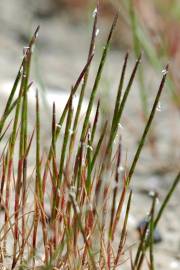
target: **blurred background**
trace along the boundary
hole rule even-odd
[[[92,13],[97,1],[93,0],[35,0],[0,0],[0,48],[1,52],[0,67],[0,76],[4,78],[14,75],[14,69],[19,62],[20,52],[23,46],[27,45],[30,36],[37,25],[41,25],[40,38],[37,44],[41,51],[37,53],[40,60],[39,66],[44,83],[59,85],[60,80],[65,87],[65,78],[71,76],[71,59],[73,62],[73,74],[75,74],[74,70],[78,70],[82,63],[87,52],[87,45],[90,37],[92,22]],[[177,94],[175,99],[179,99],[179,85],[180,47],[179,21],[180,17],[180,2],[177,0],[107,0],[101,0],[100,17],[100,31],[99,40],[103,41],[107,31],[107,27],[111,22],[114,14],[118,9],[119,13],[119,23],[113,41],[113,46],[120,51],[135,49],[135,54],[139,53],[138,51],[143,50],[148,58],[149,63],[153,65],[157,68],[161,68],[166,61],[171,62],[171,74],[175,87],[173,91]],[[56,70],[59,75],[57,78],[56,74]],[[11,64],[7,64],[9,60]],[[69,55],[69,58],[64,55]]]
[[[100,30],[97,39],[95,57],[88,85],[90,91],[103,46],[115,13],[119,11],[119,20],[113,38],[111,49],[103,75],[98,95],[101,99],[101,110],[104,118],[108,118],[112,111],[111,105],[114,101],[125,51],[131,52],[128,67],[128,77],[138,55],[143,51],[143,58],[140,70],[133,88],[123,117],[121,130],[123,143],[123,156],[129,161],[133,155],[152,104],[160,82],[165,64],[170,63],[170,69],[167,83],[158,109],[151,135],[144,150],[137,168],[134,190],[135,195],[132,210],[131,226],[135,228],[137,223],[148,211],[150,203],[148,192],[152,189],[158,192],[161,200],[164,196],[174,175],[179,168],[180,154],[180,119],[179,114],[180,101],[180,0],[101,0],[100,5],[100,14],[98,24]],[[39,38],[34,53],[31,75],[32,79],[44,95],[56,92],[61,100],[62,94],[69,91],[86,62],[93,23],[93,12],[96,6],[96,1],[90,0],[0,0],[0,85],[1,89],[0,96],[2,104],[16,75],[23,56],[23,47],[27,45],[30,38],[37,26],[40,25]],[[163,241],[157,247],[157,269],[180,269],[180,211],[179,198],[180,190],[178,189],[169,205],[161,225],[160,231]],[[48,133],[49,127],[45,120],[45,109],[42,113],[42,125],[44,125],[44,135]],[[135,238],[132,233],[131,245]],[[56,107],[65,105],[58,103]]]

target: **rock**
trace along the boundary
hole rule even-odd
[[[139,236],[141,236],[144,230],[148,224],[148,223],[147,219],[144,219],[140,221],[137,226],[137,231],[139,232]],[[162,242],[162,238],[160,233],[158,229],[156,228],[155,227],[154,234],[154,243],[156,244]]]

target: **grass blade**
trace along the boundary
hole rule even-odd
[[[164,74],[160,84],[159,89],[156,96],[151,112],[148,120],[146,125],[142,136],[137,150],[131,166],[129,171],[127,185],[129,185],[133,174],[138,160],[146,138],[149,130],[151,126],[158,104],[162,91],[164,87],[168,70],[168,66],[166,66],[166,72]]]
[[[102,73],[105,62],[109,48],[111,39],[112,38],[112,34],[116,25],[118,17],[118,15],[116,15],[114,19],[113,23],[111,27],[107,41],[105,46],[103,50],[102,56],[100,62],[97,74],[95,80],[94,84],[90,98],[84,121],[81,136],[81,141],[82,143],[85,139],[85,137],[87,130],[90,116],[94,101],[96,93],[98,88]]]

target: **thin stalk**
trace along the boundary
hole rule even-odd
[[[112,227],[114,218],[115,210],[116,201],[118,189],[119,175],[119,169],[121,161],[121,141],[119,144],[117,156],[116,172],[115,175],[115,186],[113,190],[112,204],[111,209],[111,215],[109,227],[109,237],[111,241],[112,238]]]
[[[154,223],[154,227],[156,227],[166,207],[174,191],[179,183],[180,179],[180,172],[179,172],[176,177],[172,184],[172,185],[164,200],[160,209],[158,213],[156,218],[155,219]]]
[[[81,145],[78,158],[78,163],[77,178],[77,187],[76,200],[79,202],[81,190],[82,188],[82,174],[83,160],[84,146],[82,143]]]
[[[147,232],[149,225],[148,221],[147,224],[146,224],[144,229],[143,227],[143,230],[140,236],[141,237],[139,245],[137,250],[135,259],[133,264],[135,269],[139,269],[140,268],[136,268],[140,260],[142,253],[144,254],[145,250],[145,247],[144,247],[147,236]]]
[[[66,104],[63,112],[57,125],[56,130],[56,135],[55,137],[57,141],[57,139],[59,134],[63,123],[67,112],[69,108],[69,103],[71,102],[72,98],[76,92],[78,88],[81,81],[86,73],[86,72],[90,65],[94,55],[93,53],[90,58],[88,60],[85,66],[79,76],[72,90],[68,100]]]
[[[13,110],[16,106],[19,98],[20,97],[16,98],[9,108],[7,112],[7,118],[8,116]],[[27,88],[27,92],[28,92],[33,83],[32,81],[28,86]],[[22,94],[22,99],[24,96],[24,94]]]
[[[13,162],[13,158],[15,145],[16,141],[18,121],[20,112],[20,109],[22,96],[27,87],[28,80],[30,67],[31,51],[31,47],[29,48],[28,48],[25,54],[25,57],[26,61],[24,62],[22,79],[20,88],[19,92],[18,101],[16,107],[15,115],[14,120],[12,133],[11,133],[9,141],[8,163],[8,170],[6,188],[6,197],[5,204],[7,211],[9,208],[10,188],[10,182],[12,174]],[[6,223],[5,230],[6,230],[8,218],[5,212],[5,225]],[[6,240],[7,239],[5,239],[4,244]]]
[[[0,120],[0,136],[6,119],[11,111],[10,106],[11,108],[12,101],[14,96],[19,82],[21,77],[22,77],[22,71],[24,64],[26,61],[26,59],[27,55],[25,54],[22,61],[18,72],[14,83],[10,94],[7,102],[6,105],[3,115]],[[37,38],[40,27],[38,26],[35,31],[29,43],[28,47],[27,54],[31,53],[32,49],[33,45],[34,46],[36,39]]]
[[[29,51],[24,59],[23,70],[24,70],[23,74],[24,78],[24,83],[23,88],[24,86],[23,93],[24,93],[22,106],[21,119],[20,141],[19,148],[19,156],[18,173],[15,191],[15,202],[14,206],[15,218],[14,239],[13,257],[12,270],[15,266],[16,261],[17,262],[16,258],[17,248],[17,244],[19,239],[19,235],[18,230],[19,232],[18,226],[19,226],[18,222],[19,210],[20,207],[19,202],[20,194],[22,183],[22,177],[25,175],[23,174],[24,168],[24,162],[26,146],[25,146],[27,138],[27,91],[30,72],[31,55],[31,51]]]
[[[145,254],[146,249],[150,246],[151,241],[150,240],[150,236],[149,234],[147,239],[145,239],[146,232],[149,225],[149,223],[148,222],[146,228],[144,229],[143,236],[139,247],[136,256],[134,266],[137,266],[137,270],[138,268],[139,270],[143,262]],[[173,182],[171,187],[165,198],[159,211],[156,218],[155,219],[153,225],[153,229],[155,229],[156,228],[159,221],[171,197],[180,180],[180,173],[179,171],[176,177]],[[142,250],[142,248],[143,244],[144,246]],[[151,211],[152,213],[152,210]]]
[[[126,88],[121,102],[117,112],[116,113],[116,117],[114,119],[114,125],[112,125],[113,128],[111,130],[110,136],[107,147],[107,153],[109,153],[112,148],[112,145],[114,140],[117,133],[118,127],[119,122],[120,122],[123,111],[124,110],[127,99],[132,86],[136,73],[141,60],[141,55],[140,55],[136,62],[129,80],[128,84]],[[118,101],[117,101],[118,103],[120,102]],[[122,76],[124,76],[123,74]]]
[[[124,220],[123,228],[122,229],[120,241],[119,245],[118,250],[115,261],[115,265],[119,264],[118,263],[119,258],[121,254],[125,243],[127,230],[127,225],[129,214],[131,202],[132,195],[132,191],[131,189],[129,196],[127,205],[126,212]]]
[[[73,96],[76,92],[78,88],[80,83],[84,76],[92,60],[94,55],[92,54],[90,58],[88,60],[85,66],[79,76],[75,84],[67,102],[64,109],[62,114],[56,127],[54,138],[55,142],[57,141],[59,135],[63,124],[65,119],[65,117],[69,108],[69,104],[72,99]],[[44,170],[43,179],[47,177],[47,173],[50,161],[51,161],[52,155],[53,154],[52,141],[51,144],[49,151],[47,160],[46,165]]]
[[[99,111],[100,105],[100,101],[98,100],[96,111],[93,124],[92,129],[91,136],[91,140],[90,138],[91,142],[91,146],[92,146],[94,139],[97,127],[97,123],[99,118]]]
[[[102,144],[104,137],[106,133],[107,125],[107,121],[106,121],[102,130],[102,132],[96,147],[95,150],[94,155],[93,155],[90,168],[91,168],[90,172],[92,172],[93,169],[97,158],[99,153],[100,148]]]
[[[121,194],[119,202],[115,216],[114,221],[112,227],[112,239],[114,239],[114,235],[118,221],[119,221],[121,215],[123,204],[125,200],[127,189],[126,181],[126,177],[124,175],[123,183],[124,181],[123,186],[123,188]]]
[[[83,227],[81,220],[81,214],[79,212],[78,206],[76,202],[74,200],[73,196],[70,195],[70,197],[73,207],[75,214],[77,217],[78,225],[80,230],[85,244],[88,251],[89,256],[91,263],[91,264],[93,268],[91,268],[97,270],[96,264],[94,260],[94,257],[90,246],[85,233]]]
[[[34,203],[35,203],[34,208],[33,228],[32,248],[31,255],[32,253],[33,259],[33,265],[35,262],[35,256],[37,237],[37,230],[40,216],[40,212],[39,208],[41,207],[40,204],[42,203],[43,197],[42,191],[41,174],[41,168],[40,149],[40,122],[39,107],[39,103],[38,92],[36,89],[36,175],[35,184]]]
[[[157,197],[156,194],[153,197],[153,202],[151,214],[150,225],[150,237],[149,235],[150,241],[150,247],[149,251],[150,255],[150,270],[155,270],[154,261],[154,222],[155,210],[155,206]]]
[[[168,70],[168,66],[166,66],[165,71],[165,72],[161,81],[158,92],[157,93],[153,106],[149,117],[143,133],[141,138],[140,141],[138,148],[134,157],[131,167],[129,171],[127,183],[127,185],[129,185],[133,174],[138,160],[141,152],[143,148],[148,132],[150,128],[155,115],[156,109],[158,105],[159,100],[163,89],[166,81],[166,78]]]
[[[10,94],[8,100],[3,114],[0,120],[0,136],[3,129],[5,121],[9,114],[9,112],[8,111],[10,107],[15,93],[19,82],[22,75],[22,72],[23,62],[20,66],[17,76],[14,83]]]
[[[72,103],[73,95],[72,98],[69,104],[69,111],[67,117],[65,132],[64,137],[62,149],[61,156],[59,171],[59,179],[58,183],[57,188],[59,188],[62,180],[63,171],[64,167],[65,158],[66,154],[66,150],[69,138],[71,131],[72,116],[73,112]]]
[[[40,120],[39,107],[39,103],[38,90],[36,90],[36,173],[37,191],[38,191],[37,193],[40,200],[40,202],[42,202],[43,196],[42,191],[41,174],[41,166],[40,149]]]
[[[73,113],[72,102],[73,97],[71,94],[71,97],[69,105],[69,109],[66,122],[66,126],[65,131],[62,148],[61,153],[60,163],[59,168],[59,172],[57,184],[57,190],[56,197],[54,197],[53,208],[53,214],[52,218],[53,220],[55,219],[58,207],[58,203],[59,201],[58,196],[59,198],[58,192],[60,189],[60,188],[62,181],[63,173],[64,169],[64,165],[66,154],[67,147],[69,139],[71,127]],[[73,92],[73,89],[72,90]]]
[[[112,34],[116,25],[118,17],[118,15],[116,15],[114,19],[113,23],[111,27],[107,41],[105,46],[104,47],[97,74],[95,80],[93,88],[91,94],[88,106],[85,117],[82,130],[80,142],[81,141],[83,142],[85,138],[85,135],[87,131],[89,120],[93,105],[96,93],[98,88],[102,73],[105,62],[108,52],[110,44],[111,38],[112,38]]]
[[[121,74],[120,78],[119,85],[117,93],[115,106],[114,111],[111,130],[112,133],[112,130],[116,124],[118,120],[117,119],[118,113],[120,106],[122,94],[123,84],[124,84],[124,80],[127,64],[129,54],[127,52],[124,59],[124,63],[123,65]]]
[[[88,164],[86,185],[86,189],[88,193],[90,192],[91,180],[91,176],[92,170],[94,165],[92,163],[93,147],[93,143],[95,135],[97,128],[97,124],[99,116],[99,112],[100,102],[98,101],[95,115],[93,123],[92,131],[91,132],[91,136],[88,132],[88,140],[87,157],[87,164]],[[101,138],[97,146],[95,151],[97,157],[97,155],[99,151],[97,148],[99,144],[99,149],[101,145]],[[96,157],[94,160],[94,164],[95,162]],[[90,133],[90,130],[89,131]],[[102,139],[103,141],[103,138]]]
[[[22,181],[22,246],[25,246],[26,236],[26,225],[25,227],[26,221],[25,211],[26,209],[26,202],[27,196],[26,192],[27,180],[27,159],[28,151],[26,155],[27,147],[27,131],[28,125],[27,121],[28,113],[28,103],[27,94],[28,88],[24,95],[23,100],[23,107],[22,105],[23,110],[22,114],[24,126],[23,124],[23,138],[24,136],[23,143],[23,147],[24,147],[23,152],[24,158],[23,157],[23,162]],[[21,260],[23,257],[24,249],[22,249],[21,256]],[[30,146],[31,144],[31,139],[30,141]]]
[[[90,167],[91,163],[91,153],[93,149],[92,146],[90,138],[90,129],[89,127],[88,135],[87,150],[86,158],[87,168],[87,174],[86,185],[85,183],[86,187],[87,193],[89,192],[91,184],[91,165]]]
[[[73,132],[71,137],[70,146],[70,152],[72,151],[74,143],[75,138],[75,134],[77,129],[78,122],[81,110],[83,100],[86,87],[89,75],[90,65],[89,66],[87,69],[83,79],[83,83],[81,89],[78,105],[75,116],[73,127]],[[97,11],[94,18],[94,22],[92,34],[89,51],[88,55],[88,59],[90,59],[90,58],[93,53],[95,48],[95,44],[97,29],[97,22],[99,11],[99,3],[98,1],[96,9]]]
[[[52,200],[54,203],[57,195],[57,185],[58,171],[56,163],[56,146],[55,139],[56,123],[56,110],[55,103],[53,103],[53,107],[52,122],[52,156],[53,154],[52,163],[52,195]],[[53,212],[54,212],[53,208],[54,206],[52,203],[51,216],[52,218],[53,216]]]
[[[40,119],[39,102],[38,91],[36,91],[36,180],[38,183],[38,193],[40,204],[40,208],[42,224],[43,239],[45,252],[45,260],[46,264],[48,261],[48,257],[47,240],[47,230],[45,213],[44,206],[44,198],[42,182],[41,177],[41,167],[40,148]]]
[[[152,220],[154,213],[155,209],[155,205],[156,195],[154,195],[153,198],[152,204],[151,208],[150,213],[148,216],[147,224],[146,225],[142,234],[142,236],[141,241],[139,245],[138,252],[137,252],[134,266],[137,266],[137,269],[141,269],[141,267],[143,263],[145,255],[146,250],[149,245],[151,245],[150,250],[150,255],[153,256],[153,254],[151,254],[151,250],[153,246],[154,236],[154,225]],[[152,244],[151,242],[152,240]],[[152,257],[151,259],[153,259]]]
[[[108,165],[110,162],[111,154],[113,146],[113,143],[117,133],[118,127],[127,99],[132,85],[137,71],[137,69],[140,63],[141,57],[141,55],[140,55],[136,62],[132,72],[127,86],[124,93],[121,103],[120,103],[118,111],[116,113],[116,117],[113,118],[114,123],[114,127],[113,125],[113,121],[112,124],[111,131],[110,132],[109,139],[107,144],[106,151],[104,158],[105,159],[102,165],[100,175],[97,186],[97,200],[102,182],[102,176],[106,167],[108,167]],[[123,84],[123,79],[126,65],[125,63],[122,74],[122,79],[120,79],[120,86],[122,82]],[[118,98],[121,94],[120,95],[121,89],[121,85],[118,91],[119,91]],[[120,101],[116,101],[117,103],[118,104],[119,102]],[[118,105],[115,105],[116,106],[118,107]],[[126,64],[126,59],[125,62]]]
[[[4,190],[5,181],[5,177],[7,172],[6,173],[7,167],[7,153],[4,158],[4,155],[2,158],[2,172],[1,181],[0,196],[0,209],[2,206],[2,201]]]
[[[0,138],[0,143],[3,139],[3,138],[7,132],[12,122],[12,118],[3,132]],[[1,157],[2,157],[7,145],[9,144],[6,144],[3,151],[2,152],[0,159],[1,161]]]

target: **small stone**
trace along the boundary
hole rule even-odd
[[[149,222],[145,219],[141,220],[138,224],[136,228],[139,233],[139,235],[142,235],[143,231],[147,225],[148,223]],[[156,228],[155,227],[154,234],[154,243],[156,244],[162,242],[162,237],[158,229]]]

